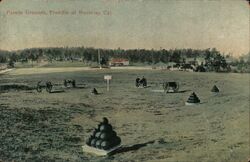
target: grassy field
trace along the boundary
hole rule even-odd
[[[86,83],[87,87],[83,89],[67,89],[62,93],[49,93],[45,91],[38,93],[34,90],[22,90],[12,89],[0,92],[0,120],[1,124],[0,143],[0,161],[89,161],[106,162],[110,161],[121,162],[143,162],[147,161],[152,162],[246,162],[249,156],[249,74],[198,73],[175,72],[156,70],[87,70],[83,68],[26,68],[14,70],[4,75],[0,75],[0,85],[15,83],[35,87],[39,80],[48,80],[55,84],[62,84],[64,79],[75,79],[77,83]],[[104,116],[108,118],[122,141],[123,148],[111,156],[107,157],[100,157],[83,153],[81,147],[92,131],[98,124]],[[152,91],[162,89],[159,83],[165,81],[179,81],[180,89],[183,93],[166,94]],[[199,97],[202,104],[194,106],[185,106],[185,102],[193,90]],[[148,78],[150,88],[135,88],[135,80],[136,76]],[[102,77],[107,74],[112,75],[110,91],[106,92],[106,84]],[[211,94],[210,90],[215,83],[221,91],[218,95]],[[90,92],[95,87],[101,94],[94,96]],[[63,89],[59,85],[55,89]]]

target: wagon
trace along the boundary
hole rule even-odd
[[[166,93],[173,93],[178,92],[179,88],[179,84],[176,82],[164,82],[163,84],[163,88]]]

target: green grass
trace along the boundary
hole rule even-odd
[[[53,61],[52,63],[50,62],[44,61],[46,62],[38,62],[34,61],[33,63],[31,62],[23,63],[19,62],[15,63],[15,68],[24,68],[41,67],[50,67],[48,68],[57,67],[84,67],[97,65],[97,63],[88,63],[77,61]]]
[[[39,66],[39,63],[35,62],[31,63],[33,62],[27,62],[23,63],[19,62],[16,62],[14,66],[16,68],[30,68]]]
[[[53,61],[52,63],[48,63],[42,67],[85,67],[90,66],[94,63],[88,63],[77,61],[72,62],[70,61]]]
[[[58,84],[62,84],[63,79],[75,79],[77,83],[87,83],[87,87],[83,89],[66,89],[65,93],[48,94],[47,92],[38,93],[34,91],[11,91],[0,94],[1,106],[0,120],[2,133],[0,137],[0,141],[3,147],[0,147],[0,159],[4,161],[110,161],[138,161],[171,162],[239,162],[247,161],[249,154],[249,79],[247,74],[199,73],[177,72],[154,70],[85,70],[78,68],[41,68],[37,69],[20,69],[12,71],[6,75],[1,75],[0,83],[27,84],[34,87],[39,80],[48,80]],[[108,117],[115,130],[122,139],[122,143],[128,150],[108,157],[98,157],[83,153],[81,149],[92,130],[104,116]],[[184,93],[167,94],[152,92],[151,90],[161,89],[160,82],[165,81],[179,81],[181,91],[187,91]],[[195,106],[185,106],[185,102],[192,91],[196,92],[202,103]],[[145,76],[148,80],[150,88],[135,88],[134,84],[136,76]],[[110,91],[106,92],[106,84],[102,77],[107,74],[112,75]],[[215,83],[222,92],[216,96],[210,93],[210,90]],[[94,96],[89,92],[95,87],[102,94]],[[142,147],[133,149],[135,144]],[[144,146],[139,144],[150,143]],[[61,89],[60,85],[56,89]]]

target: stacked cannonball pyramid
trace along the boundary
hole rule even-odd
[[[211,92],[216,93],[220,92],[219,91],[218,87],[217,87],[215,84],[211,90]]]
[[[200,99],[198,97],[195,93],[194,91],[189,97],[186,103],[186,105],[191,105],[200,103]]]
[[[119,138],[114,130],[113,131],[112,124],[111,126],[108,122],[108,119],[104,117],[102,122],[99,124],[97,129],[94,129],[93,133],[92,134],[89,138],[86,143],[89,146],[94,147],[98,149],[107,150],[109,150],[115,147],[120,145],[121,143],[121,141],[120,136]]]

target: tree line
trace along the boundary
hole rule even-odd
[[[38,61],[42,59],[46,59],[50,62],[57,61],[71,61],[80,60],[84,62],[99,62],[98,50],[100,53],[103,64],[112,58],[123,58],[127,59],[132,63],[144,63],[149,64],[166,63],[173,62],[178,64],[180,63],[184,63],[186,59],[191,58],[195,59],[198,58],[205,58],[204,66],[208,66],[210,71],[217,71],[221,68],[226,68],[230,65],[226,61],[227,58],[231,56],[220,53],[216,48],[202,49],[168,49],[170,50],[163,49],[157,50],[153,49],[149,50],[145,49],[129,49],[127,50],[119,48],[117,49],[100,49],[88,47],[71,47],[73,48],[65,47],[58,47],[56,48],[36,48],[26,49],[15,51],[0,51],[0,63],[7,63],[12,64],[18,62]],[[248,64],[249,60],[243,62],[241,61],[230,63],[231,64]]]

